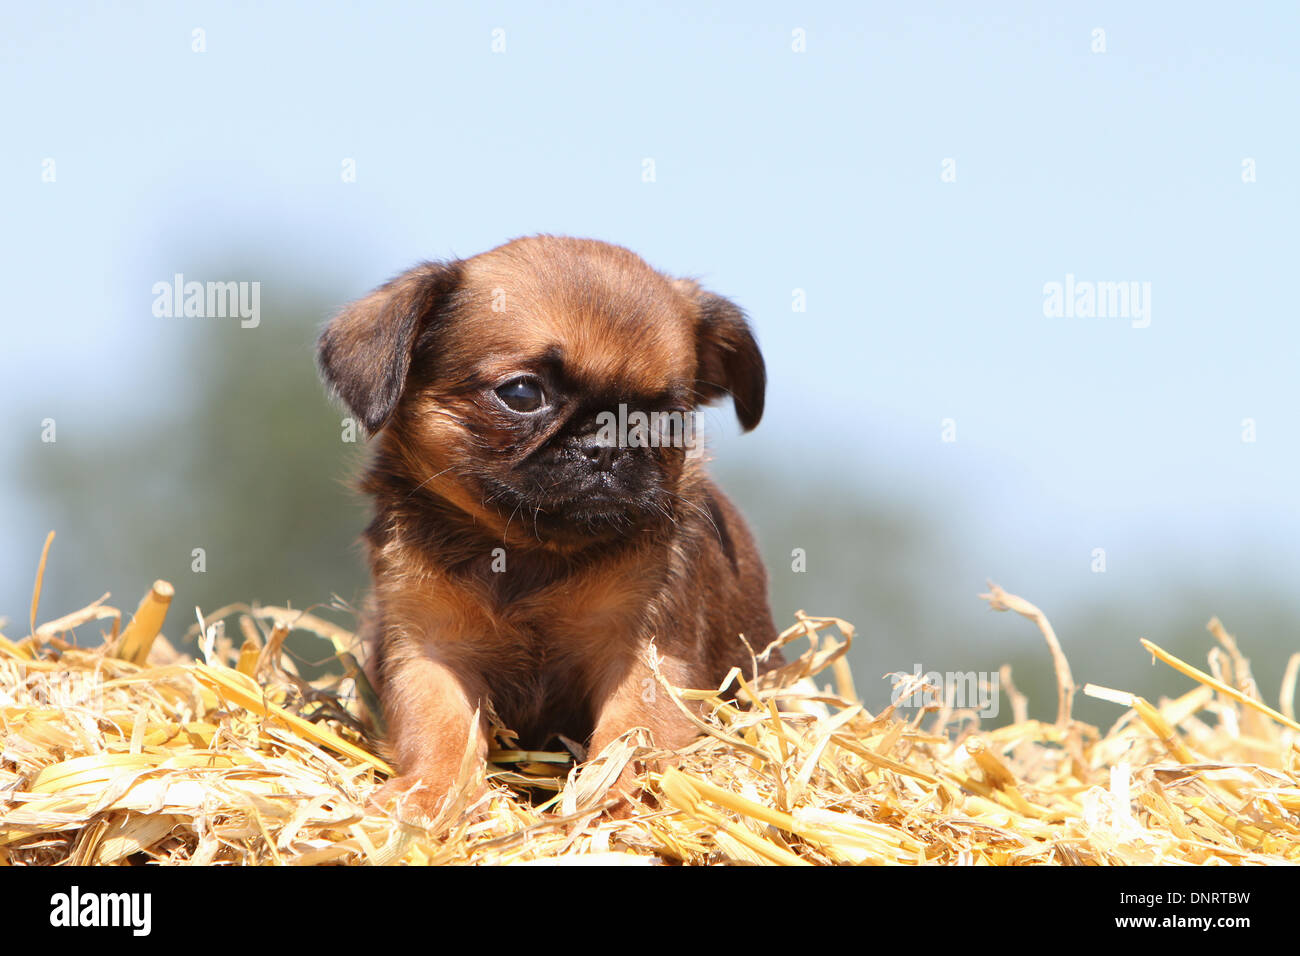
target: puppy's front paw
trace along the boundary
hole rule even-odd
[[[631,818],[646,811],[645,805],[649,792],[644,785],[644,779],[636,763],[632,762],[625,767],[607,793],[607,797],[616,802],[604,812],[611,819],[623,820]]]
[[[400,821],[427,824],[435,820],[445,804],[450,790],[445,786],[435,786],[417,775],[402,775],[392,778],[370,795],[367,809],[383,813],[392,812]]]

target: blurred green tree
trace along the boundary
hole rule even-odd
[[[330,602],[333,593],[352,603],[360,601],[366,577],[356,541],[366,521],[366,504],[347,487],[360,459],[365,436],[345,442],[344,413],[330,405],[315,374],[313,342],[318,328],[334,308],[316,291],[273,280],[264,283],[259,324],[246,329],[234,318],[165,318],[155,345],[175,348],[174,367],[182,370],[179,389],[131,370],[125,378],[151,390],[149,420],[64,431],[54,449],[27,457],[21,473],[34,509],[57,535],[46,574],[41,619],[55,617],[111,590],[114,604],[128,614],[155,578],[170,580],[177,590],[164,632],[175,641],[196,620],[195,607],[208,612],[237,601],[305,607]],[[265,269],[191,269],[192,274],[223,277],[265,274]]]

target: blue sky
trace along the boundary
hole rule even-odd
[[[1207,577],[1231,567],[1287,588],[1300,570],[1296,261],[1300,7],[1282,3],[1230,9],[1196,4],[991,4],[867,4],[587,5],[580,4],[26,4],[9,9],[0,62],[4,90],[0,254],[8,300],[0,384],[6,415],[0,454],[29,454],[43,416],[110,430],[159,413],[184,377],[158,372],[171,340],[149,311],[151,284],[216,256],[275,265],[346,300],[419,259],[474,254],[519,234],[547,231],[616,240],[668,272],[693,275],[748,309],[768,357],[772,385],[760,431],[722,449],[749,463],[810,461],[926,503],[990,572],[1062,592],[1087,590],[1092,548],[1106,548],[1110,573],[1139,589],[1156,565]],[[1115,318],[1046,318],[1043,285],[1076,280],[1151,283],[1150,327]],[[0,551],[0,577],[28,580],[45,527],[13,489],[0,483],[0,512],[13,532]],[[343,160],[356,160],[356,183],[341,181]],[[806,53],[792,51],[793,30],[806,30]],[[806,291],[807,311],[792,311],[793,289]],[[941,441],[944,419],[954,420],[957,441]],[[1243,419],[1255,421],[1256,441],[1242,442]],[[42,182],[43,161],[54,159],[56,182]],[[505,52],[493,53],[493,30],[504,30]],[[945,159],[955,160],[956,181],[941,179]]]

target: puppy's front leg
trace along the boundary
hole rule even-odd
[[[597,693],[597,714],[595,728],[588,751],[589,757],[595,757],[612,741],[632,728],[643,727],[649,730],[655,746],[665,749],[675,750],[691,742],[698,735],[698,730],[669,696],[642,657],[638,655],[634,660],[626,661],[623,666],[607,674]],[[661,664],[661,671],[668,680],[678,686],[689,686],[689,668],[680,662],[666,657]],[[635,772],[630,762],[612,789],[626,798],[635,790]]]
[[[475,727],[475,710],[485,698],[479,682],[457,673],[436,658],[431,649],[414,642],[401,642],[390,651],[384,667],[384,700],[390,747],[399,775],[388,781],[371,799],[379,806],[417,786],[407,799],[408,813],[433,819],[457,778],[460,765],[472,732],[478,759],[485,763],[488,751],[487,720],[481,715]]]

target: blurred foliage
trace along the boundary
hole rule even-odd
[[[165,632],[175,640],[196,620],[195,607],[208,611],[233,602],[284,604],[300,608],[329,602],[334,592],[350,603],[360,600],[366,578],[355,542],[367,518],[364,503],[347,488],[360,448],[343,442],[342,415],[327,402],[314,370],[313,344],[317,329],[332,307],[300,290],[276,296],[277,283],[264,284],[261,321],[256,328],[241,328],[238,319],[166,319],[185,354],[176,356],[184,386],[175,393],[154,383],[150,420],[78,429],[61,422],[58,442],[25,460],[23,475],[33,509],[57,535],[46,575],[41,618],[45,620],[88,602],[109,588],[114,604],[129,614],[152,580],[163,577],[177,587]],[[250,275],[248,270],[206,270],[206,275]],[[205,570],[195,571],[194,549],[202,548]],[[39,553],[39,541],[30,554],[33,568]]]

